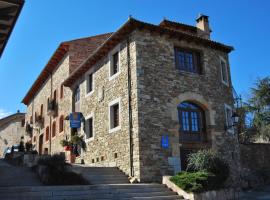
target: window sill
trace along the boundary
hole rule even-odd
[[[90,138],[85,139],[85,142],[88,143],[92,142],[94,140],[94,136],[93,136]]]
[[[176,69],[179,73],[181,75],[185,75],[198,76],[203,76],[204,74],[203,73],[191,72],[178,69]]]
[[[58,136],[63,135],[64,131],[62,131],[57,134],[60,135]]]
[[[56,137],[56,135],[52,137],[52,139],[53,141]]]
[[[229,87],[229,83],[222,80],[222,84],[223,84],[228,87]]]
[[[109,76],[109,81],[113,80],[114,79],[118,76],[119,76],[120,72],[119,70],[117,73]]]
[[[121,126],[118,126],[109,130],[109,133],[112,133],[120,130],[121,128]]]
[[[94,92],[94,90],[93,90],[90,92],[86,93],[85,98],[92,96],[92,95]]]

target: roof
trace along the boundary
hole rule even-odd
[[[188,25],[185,25],[173,22],[170,22],[170,24],[175,26],[177,25],[182,27],[182,29],[176,30],[165,26],[167,22],[161,23],[159,26],[137,20],[133,18],[129,18],[127,22],[125,23],[115,32],[92,54],[65,80],[63,84],[68,87],[71,87],[75,82],[78,79],[96,63],[106,55],[116,45],[124,39],[133,31],[136,29],[142,30],[143,28],[152,32],[157,32],[161,35],[166,34],[171,37],[175,37],[177,38],[196,42],[209,47],[223,51],[228,53],[233,50],[233,47],[229,46],[210,40],[202,38],[193,34],[190,34],[183,30],[183,28],[188,29],[186,30],[194,31],[192,27]]]
[[[4,50],[8,40],[14,27],[18,17],[20,13],[24,3],[24,0],[0,0],[0,58]]]
[[[0,120],[0,127],[1,127],[11,122],[24,119],[25,117],[25,113],[23,113],[17,112],[17,113],[10,115],[1,119]]]
[[[112,33],[105,33],[107,34],[103,34],[74,40],[63,42],[60,44],[47,63],[25,96],[22,101],[25,105],[28,105],[31,100],[39,90],[47,79],[50,77],[53,72],[53,71],[57,69],[59,63],[67,53],[69,54],[70,58],[69,57],[70,64],[69,69],[70,73],[74,71],[88,56],[90,54],[96,50],[96,48],[100,46]]]

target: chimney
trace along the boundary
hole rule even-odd
[[[205,15],[201,14],[199,14],[198,18],[196,20],[197,23],[196,26],[198,29],[198,36],[206,39],[210,39],[210,35],[212,31],[209,26],[209,21],[208,19],[209,17]]]

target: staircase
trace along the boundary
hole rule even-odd
[[[128,178],[127,176],[116,167],[90,167],[86,165],[73,164],[71,169],[72,171],[82,175],[85,179],[89,181],[89,183],[93,185],[100,184],[125,184],[129,183]]]
[[[23,187],[12,187],[0,188],[0,199],[7,200],[179,200],[183,199],[175,193],[171,191],[163,185],[159,184],[102,184],[98,185],[76,186],[39,186],[31,187],[27,186]]]

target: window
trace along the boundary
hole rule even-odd
[[[56,135],[56,122],[54,121],[52,125],[52,137],[55,137]]]
[[[36,142],[36,136],[33,137],[33,142]]]
[[[185,140],[197,141],[201,139],[201,135],[204,131],[205,124],[204,115],[204,111],[197,105],[190,102],[184,102],[178,105],[178,112],[180,127],[179,131],[181,135],[180,139]]]
[[[120,65],[119,54],[120,56],[119,49],[118,51],[114,51],[114,53],[110,55],[110,66],[109,75],[110,79],[112,76],[113,78],[119,73],[120,69]]]
[[[41,104],[40,111],[40,116],[43,116],[43,104]]]
[[[85,128],[86,128],[85,132],[86,136],[86,139],[89,139],[93,137],[93,118],[92,117],[87,119],[86,118],[85,124],[86,122]]]
[[[109,122],[110,132],[112,132],[116,130],[120,129],[120,112],[119,107],[120,109],[119,103],[120,105],[120,99],[117,99],[115,100],[109,104]]]
[[[62,99],[64,95],[64,87],[65,86],[61,85],[60,90],[60,98]]]
[[[55,101],[56,103],[57,99],[57,90],[54,90],[53,97],[53,98]]]
[[[178,70],[190,72],[195,73],[201,73],[200,52],[195,52],[195,51],[179,49],[180,48],[175,48],[175,55],[176,67]]]
[[[74,96],[75,98],[75,103],[79,101],[80,101],[80,90],[79,85],[75,90]]]
[[[89,93],[93,91],[93,74],[92,73],[88,75],[87,80],[87,93]]]
[[[232,124],[233,126],[232,117],[232,113],[233,115],[232,109],[229,105],[225,104],[225,124],[227,127],[231,127],[228,129],[228,132],[233,132],[233,129]]]
[[[63,132],[64,128],[64,117],[62,114],[59,119],[59,133]]]
[[[48,141],[49,139],[49,127],[46,128],[45,140]]]
[[[221,71],[222,82],[227,85],[228,85],[228,74],[227,67],[226,63],[224,59],[220,59],[220,63]]]

